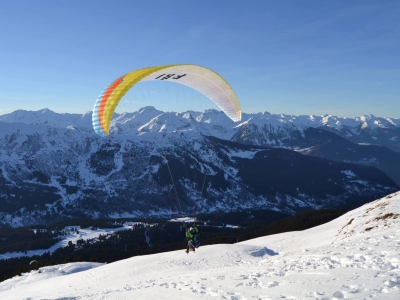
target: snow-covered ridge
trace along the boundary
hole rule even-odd
[[[212,245],[199,247],[195,253],[185,254],[184,250],[136,257],[101,266],[97,265],[90,266],[85,263],[77,263],[43,268],[0,283],[0,299],[26,299],[28,294],[30,299],[161,299],[291,299],[398,299],[400,292],[400,191],[358,208],[329,223],[303,231],[279,234],[246,241],[231,245]]]
[[[164,134],[174,132],[187,133],[196,131],[202,134],[236,142],[261,146],[278,147],[296,150],[309,146],[304,146],[305,132],[310,127],[330,131],[354,143],[385,146],[395,151],[400,151],[400,119],[384,117],[377,117],[370,115],[352,118],[342,118],[330,115],[317,116],[311,115],[299,115],[271,114],[266,112],[251,114],[243,113],[241,122],[234,122],[226,116],[223,112],[212,109],[203,112],[189,111],[179,113],[175,112],[163,112],[150,106],[146,106],[136,111],[119,114],[115,113],[110,124],[110,132],[112,136],[118,135],[141,136],[151,134]],[[46,109],[38,111],[26,111],[20,110],[0,116],[0,122],[18,124],[23,124],[46,126],[54,128],[61,128],[96,135],[92,127],[92,111],[82,115],[76,114],[59,114]]]
[[[238,127],[245,126],[252,124],[261,128],[265,126],[281,127],[285,125],[301,130],[307,127],[318,127],[322,126],[338,130],[346,128],[356,133],[361,129],[368,129],[373,131],[377,129],[400,128],[400,119],[385,117],[377,117],[373,115],[367,115],[353,118],[339,117],[331,115],[313,116],[315,115],[300,115],[300,116],[281,114],[271,114],[266,112],[251,114],[243,113],[242,121],[236,123],[230,120],[223,112],[214,110],[207,110],[204,112],[189,111],[180,113],[172,112],[163,112],[149,106],[142,108],[135,112],[129,112],[121,114],[114,114],[113,120],[111,126],[111,133],[135,133],[172,131],[195,127],[204,133],[207,132],[220,138],[226,139],[230,139]],[[70,114],[66,113],[60,114],[54,112],[46,108],[38,111],[31,111],[19,110],[6,114],[0,116],[0,122],[13,123],[23,123],[35,125],[46,125],[55,127],[70,128],[83,128],[87,130],[92,130],[92,112],[88,112],[84,114]]]
[[[38,111],[34,111],[18,110],[11,113],[0,116],[0,121],[8,123],[23,123],[33,125],[46,125],[50,126],[63,128],[74,127],[80,127],[89,129],[92,125],[92,113],[90,112],[81,115],[79,114],[74,114],[64,113],[62,114],[56,113],[46,108]]]

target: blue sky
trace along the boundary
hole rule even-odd
[[[6,1],[1,2],[0,20],[0,115],[17,109],[36,110],[46,107],[57,112],[83,113],[92,110],[95,101],[103,89],[121,75],[136,69],[149,66],[178,63],[198,64],[218,72],[230,83],[238,96],[244,112],[268,111],[272,113],[299,114],[328,114],[351,117],[367,114],[400,118],[400,1],[284,1],[235,1],[175,1],[171,0],[121,1]],[[181,110],[173,104],[170,109]]]

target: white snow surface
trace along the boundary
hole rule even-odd
[[[10,279],[0,283],[0,299],[368,299],[400,299],[400,191],[358,208],[330,222],[308,230],[286,233],[263,237],[230,245],[225,244],[202,246],[193,253],[186,254],[183,250],[143,256],[138,256],[105,265],[78,263],[48,267]]]
[[[30,273],[27,273],[22,276],[17,276],[13,278],[13,284],[19,287],[37,283],[37,282],[51,278],[80,272],[96,268],[100,266],[105,265],[104,263],[86,262],[79,262],[75,263],[70,263],[59,265],[43,267],[38,270],[31,271]],[[3,290],[3,285],[0,289],[0,294]],[[28,299],[30,297],[25,297]]]
[[[177,218],[169,220],[171,222],[179,222],[190,223],[195,222],[195,218],[191,217],[183,217],[181,218]]]

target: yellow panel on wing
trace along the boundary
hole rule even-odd
[[[146,68],[130,72],[124,77],[123,81],[113,92],[110,96],[106,104],[104,111],[103,119],[105,132],[109,135],[109,128],[111,121],[111,119],[118,104],[121,99],[133,85],[140,81],[145,77],[152,73],[165,68],[169,68],[168,64],[167,66],[163,66]]]

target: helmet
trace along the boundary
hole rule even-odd
[[[189,231],[190,233],[194,233],[194,231],[193,227],[190,227]]]

